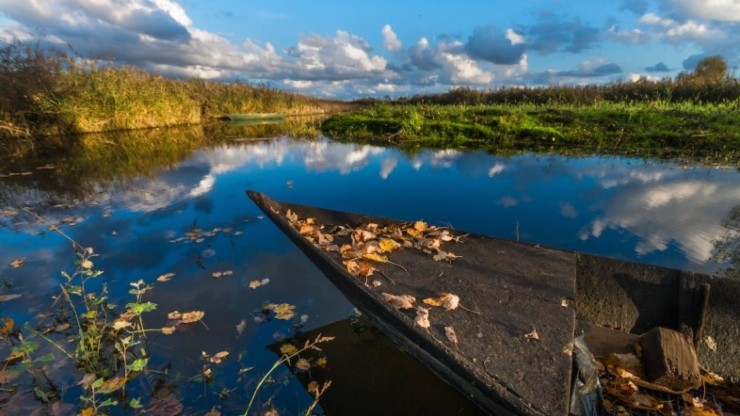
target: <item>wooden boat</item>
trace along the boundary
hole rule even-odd
[[[321,225],[326,232],[336,226],[355,228],[368,224],[378,224],[382,227],[410,226],[400,221],[275,201],[262,194],[248,191],[248,195],[366,317],[398,345],[490,414],[547,415],[565,415],[569,412],[573,362],[573,336],[585,332],[586,341],[595,354],[629,348],[638,335],[659,326],[677,329],[693,338],[701,364],[707,370],[735,378],[740,375],[740,309],[735,301],[740,297],[740,282],[733,280],[516,242],[473,234],[445,243],[445,248],[431,253],[445,253],[445,261],[434,261],[434,256],[415,249],[395,250],[379,263],[373,262],[375,273],[358,277],[338,252],[327,251],[328,243],[308,240],[302,226],[296,228],[296,222],[314,228]],[[395,308],[385,294],[415,296],[417,305],[428,309],[428,327],[419,326],[417,312]],[[424,304],[421,299],[439,300],[441,294],[455,294],[459,300],[459,307],[449,310]],[[447,328],[453,328],[456,343],[450,336]]]
[[[233,123],[262,122],[282,122],[285,118],[285,113],[233,113],[231,114],[226,114],[221,117],[221,119],[229,121]]]

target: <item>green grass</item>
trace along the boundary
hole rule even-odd
[[[334,115],[322,124],[322,130],[327,136],[340,141],[357,141],[397,145],[405,148],[434,147],[483,148],[496,151],[501,149],[558,150],[570,151],[578,149],[590,152],[684,158],[705,158],[722,162],[736,162],[740,156],[740,99],[732,102],[699,105],[688,103],[617,103],[603,102],[587,106],[560,104],[552,105],[525,104],[513,105],[435,105],[379,104],[351,113]]]
[[[268,87],[237,82],[231,83],[211,82],[199,79],[169,79],[132,66],[117,66],[101,61],[85,61],[64,52],[43,50],[37,46],[17,43],[0,46],[0,83],[5,91],[0,97],[0,149],[9,147],[8,142],[22,139],[40,141],[51,135],[64,135],[207,123],[227,113],[269,113],[278,112],[290,115],[321,114],[353,106],[348,103],[318,99],[277,90]]]

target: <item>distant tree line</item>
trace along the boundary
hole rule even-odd
[[[667,78],[660,80],[652,80],[645,77],[633,82],[620,82],[601,85],[530,87],[510,87],[488,90],[481,90],[465,87],[453,89],[445,93],[428,95],[420,95],[392,100],[397,103],[420,104],[535,104],[539,105],[556,104],[590,105],[602,102],[657,102],[676,103],[680,102],[703,103],[718,103],[734,101],[740,99],[740,80],[730,75],[727,64],[721,56],[710,56],[698,62],[693,72],[679,74],[675,79]],[[364,99],[368,102],[376,100]]]

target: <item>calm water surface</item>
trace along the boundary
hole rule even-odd
[[[101,254],[95,260],[116,301],[125,304],[128,283],[143,279],[156,287],[148,299],[158,304],[158,309],[145,316],[150,327],[165,325],[167,311],[205,310],[204,325],[193,325],[170,336],[156,336],[151,339],[152,368],[168,372],[168,376],[143,378],[131,388],[145,396],[162,389],[172,389],[190,414],[200,414],[216,406],[225,414],[241,413],[256,382],[277,358],[274,344],[299,332],[338,336],[327,347],[328,368],[295,379],[283,368],[260,394],[260,402],[278,408],[282,414],[300,414],[312,401],[302,384],[311,378],[332,378],[334,395],[322,404],[327,414],[344,414],[349,411],[379,414],[369,403],[381,403],[387,414],[424,411],[431,392],[464,414],[476,414],[472,406],[463,402],[375,332],[352,321],[353,307],[245,195],[246,188],[264,192],[275,199],[410,220],[420,219],[462,230],[700,272],[717,273],[731,265],[721,260],[738,237],[740,174],[737,168],[711,168],[637,159],[526,154],[507,156],[449,150],[429,150],[410,155],[396,149],[336,143],[327,140],[303,141],[283,137],[265,141],[236,143],[198,151],[182,162],[147,176],[106,181],[82,180],[83,185],[54,176],[54,164],[25,176],[0,177],[1,210],[27,206],[74,239]],[[6,215],[0,218],[0,276],[7,282],[2,294],[19,293],[23,296],[0,304],[0,314],[21,323],[47,310],[60,282],[59,270],[71,270],[75,258],[66,239],[26,214]],[[75,385],[82,377],[59,359],[48,370],[59,377],[66,401],[73,402],[82,392]],[[223,365],[215,367],[212,384],[197,380],[204,365],[200,352],[213,353],[224,350],[232,353]],[[267,302],[296,305],[296,321],[264,320],[261,308]],[[430,383],[414,394],[402,389],[410,378]],[[213,232],[198,242],[183,238],[194,229]],[[157,275],[176,273],[170,282],[156,282]],[[251,290],[250,281],[268,279],[267,285]],[[215,279],[213,272],[233,271],[231,275]],[[11,267],[12,260],[25,259],[23,267]],[[235,328],[242,322],[246,325],[241,333]]]

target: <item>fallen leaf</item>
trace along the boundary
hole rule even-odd
[[[185,408],[174,393],[170,393],[168,396],[160,398],[153,399],[150,405],[149,411],[152,416],[176,416],[182,413]]]
[[[165,273],[167,274],[160,275],[157,279],[157,281],[162,282],[166,282],[168,281],[173,277],[176,275],[173,273]]]
[[[6,384],[10,383],[24,373],[18,371],[0,370],[0,385]]]
[[[212,272],[212,277],[217,278],[223,277],[222,276],[222,272],[216,271],[214,272]]]
[[[382,284],[383,283],[378,280],[374,280],[371,282],[371,286],[375,288],[376,288],[382,285]]]
[[[386,263],[389,261],[387,257],[383,255],[381,255],[374,253],[365,253],[367,254],[363,254],[363,258],[373,261],[381,263]]]
[[[225,358],[229,355],[229,351],[220,351],[214,355],[209,358],[209,362],[216,364],[220,364],[224,358]]]
[[[401,295],[399,296],[387,293],[381,293],[382,299],[390,303],[394,308],[399,309],[410,309],[415,308],[413,304],[416,300],[414,296],[408,295]]]
[[[242,319],[239,324],[236,325],[236,330],[238,335],[241,335],[244,331],[246,328],[246,320],[244,319]]]
[[[541,339],[540,338],[535,328],[533,328],[531,332],[524,335],[524,339],[528,341],[538,341]]]
[[[285,303],[281,304],[269,304],[268,308],[274,312],[275,312],[275,319],[286,320],[292,319],[295,315],[294,310],[296,306]]]
[[[459,305],[460,300],[458,296],[450,293],[443,293],[440,298],[443,302],[443,306],[447,311],[456,309]]]
[[[301,358],[296,362],[295,367],[302,371],[307,371],[311,368],[309,361],[304,358]]]
[[[166,335],[170,335],[174,333],[176,329],[176,327],[174,326],[166,326],[168,327],[163,327],[159,330],[161,330],[162,334]]]
[[[715,352],[717,348],[717,344],[715,340],[710,336],[706,336],[704,339],[705,343],[710,350],[714,352]]]
[[[344,262],[346,268],[348,272],[354,276],[361,277],[368,277],[372,275],[376,269],[369,263],[365,261],[352,260],[348,260]]]
[[[114,330],[119,330],[128,327],[132,326],[132,323],[127,321],[123,319],[118,319],[114,321],[112,326]]]
[[[394,240],[386,238],[382,238],[378,243],[378,247],[384,252],[388,252],[392,251],[401,247],[401,244],[397,242]]]
[[[418,230],[416,231],[422,232],[427,231],[428,227],[429,228],[426,222],[422,221],[416,221],[414,224],[414,229]]]
[[[10,262],[10,266],[14,268],[18,268],[24,265],[25,264],[25,260],[22,258],[16,258]]]
[[[6,336],[10,333],[14,326],[14,321],[12,318],[8,317],[9,318],[6,318],[4,323],[2,327],[0,327],[0,336]]]
[[[181,323],[183,323],[187,324],[196,322],[201,320],[204,316],[204,312],[202,311],[190,311],[192,312],[187,312],[182,314],[180,319]]]
[[[120,389],[125,385],[126,381],[125,377],[114,377],[110,379],[103,382],[96,390],[102,393],[111,393],[116,391]]]
[[[23,295],[19,294],[3,294],[5,295],[0,295],[0,302],[5,302],[16,299],[20,298]]]
[[[182,316],[182,315],[179,311],[175,310],[176,311],[169,312],[167,316],[169,320],[179,320]]]
[[[415,319],[415,323],[419,326],[426,329],[430,327],[429,316],[429,309],[421,307],[416,308],[417,315]]]
[[[447,339],[456,347],[457,347],[458,343],[458,339],[456,335],[456,333],[453,327],[451,326],[445,326],[444,328]]]
[[[281,354],[289,356],[291,356],[299,352],[296,346],[290,343],[286,343],[281,346],[280,349]]]
[[[423,304],[424,303],[431,306],[441,307],[444,303],[441,299],[441,297],[429,297],[431,298],[426,298],[423,300]]]

